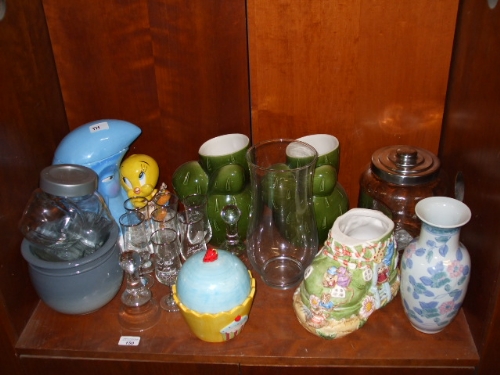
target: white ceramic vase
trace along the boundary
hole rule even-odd
[[[425,333],[436,333],[442,330],[451,322],[458,312],[464,299],[469,281],[471,265],[468,250],[459,242],[460,229],[471,219],[471,211],[465,204],[452,198],[444,197],[431,197],[424,199],[417,203],[415,210],[417,215],[422,222],[420,236],[415,238],[405,249],[401,262],[401,296],[405,312],[411,323],[418,330]]]

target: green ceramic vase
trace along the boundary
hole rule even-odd
[[[315,148],[318,153],[318,158],[314,175],[313,188],[313,198],[319,244],[322,245],[328,237],[328,233],[337,217],[343,214],[349,210],[349,200],[346,192],[338,181],[338,175],[340,160],[340,146],[337,138],[328,134],[315,134],[299,138],[298,140],[309,144]]]
[[[242,213],[238,223],[238,232],[241,241],[245,240],[250,210],[249,170],[245,155],[247,150],[250,146],[249,138],[242,134],[227,134],[210,139],[201,145],[198,152],[199,160],[186,162],[177,168],[173,175],[172,183],[175,191],[181,200],[189,194],[204,194],[208,195],[207,210],[207,215],[212,228],[212,236],[210,243],[216,246],[220,245],[224,242],[226,235],[226,225],[221,217],[221,211],[227,205],[236,205]]]

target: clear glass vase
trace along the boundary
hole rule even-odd
[[[248,257],[254,269],[259,273],[266,284],[274,288],[283,289],[291,288],[299,284],[303,277],[304,271],[311,262],[318,250],[318,240],[312,195],[314,169],[317,161],[317,152],[312,146],[299,141],[288,139],[280,139],[263,142],[250,148],[247,154],[251,177],[251,207],[247,238],[247,247]]]

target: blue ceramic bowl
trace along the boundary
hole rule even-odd
[[[85,314],[97,310],[109,302],[116,294],[120,288],[123,276],[123,271],[119,265],[120,247],[118,243],[119,233],[118,226],[114,224],[108,239],[103,246],[94,253],[81,259],[69,262],[52,262],[39,259],[32,251],[33,246],[28,240],[24,239],[21,246],[22,255],[29,265],[30,278],[40,298],[49,306],[59,312],[69,314]]]

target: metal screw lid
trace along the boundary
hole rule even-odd
[[[98,182],[97,179],[97,174],[91,169],[85,166],[69,164],[61,164],[57,165],[52,165],[45,168],[41,171],[40,178],[40,188],[45,192],[56,196],[73,197],[77,197],[92,194],[96,191]]]
[[[410,186],[423,184],[435,180],[439,173],[440,163],[439,159],[432,153],[424,149],[405,145],[397,145],[382,148],[374,152],[372,156],[371,167],[373,173],[382,179],[388,182],[399,185]]]

